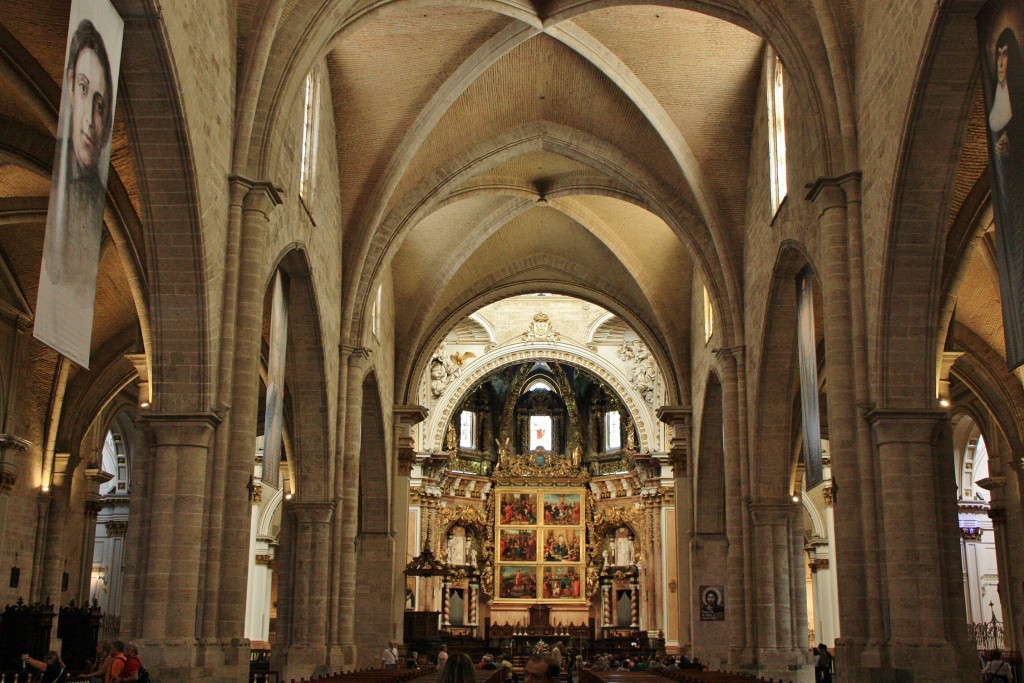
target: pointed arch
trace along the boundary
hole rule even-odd
[[[701,417],[694,487],[695,513],[695,531],[699,534],[724,534],[726,530],[725,519],[725,462],[723,396],[722,387],[718,377],[712,370],[706,380]]]
[[[751,426],[751,434],[756,435],[754,443],[755,479],[753,484],[759,495],[771,499],[789,495],[794,463],[791,458],[800,420],[795,398],[800,390],[797,368],[797,312],[796,275],[811,262],[803,246],[789,240],[781,245],[776,259],[765,309],[765,320],[754,405],[756,406]]]

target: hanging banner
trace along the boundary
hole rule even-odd
[[[73,0],[62,82],[62,94],[58,122],[58,135],[54,161],[33,333],[36,338],[84,368],[88,368],[107,179],[110,162],[110,148],[123,36],[123,22],[108,0]]]
[[[1021,39],[1024,34],[1024,5],[1018,0],[989,0],[977,17],[986,110],[992,198],[996,229],[996,256],[1000,285],[1007,363],[1010,371],[1024,363],[1024,64],[1021,53]]]
[[[280,487],[279,475],[282,447],[283,403],[283,395],[285,372],[285,355],[287,342],[288,314],[287,304],[289,289],[289,279],[278,270],[274,278],[271,308],[271,318],[266,389],[266,404],[264,428],[263,480],[275,487]]]
[[[806,489],[810,490],[821,483],[823,479],[820,420],[817,369],[817,361],[812,281],[810,267],[805,267],[797,276],[798,361],[800,380],[801,408]]]

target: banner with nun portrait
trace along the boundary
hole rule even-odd
[[[987,124],[991,187],[996,229],[996,256],[999,275],[1007,361],[1011,370],[1024,363],[1024,61],[1021,54],[1021,40],[1024,35],[1024,4],[1017,0],[989,0],[977,17]]]
[[[71,6],[69,30],[62,79],[62,94],[33,335],[38,339],[84,368],[88,368],[107,179],[110,162],[110,148],[123,36],[123,21],[108,0],[74,0]]]

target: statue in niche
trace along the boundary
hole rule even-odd
[[[635,450],[635,433],[633,421],[629,419],[626,423],[626,434],[625,451],[631,451]]]
[[[615,566],[628,566],[633,564],[634,550],[634,541],[628,528],[624,526],[617,529],[614,545],[614,554]]]
[[[447,557],[447,564],[455,566],[462,566],[466,564],[466,544],[467,546],[466,530],[461,526],[454,526],[451,531],[448,538]]]
[[[571,455],[571,460],[573,468],[577,468],[581,467],[583,454],[582,451],[582,447],[577,443],[573,449]]]
[[[453,422],[449,422],[446,434],[445,445],[445,450],[452,451],[456,449],[458,444],[458,435]]]
[[[475,546],[470,543],[468,551],[468,565],[475,567],[478,565],[478,554]]]

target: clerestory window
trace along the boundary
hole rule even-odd
[[[769,158],[772,211],[773,216],[777,211],[787,193],[785,124],[784,105],[784,73],[783,66],[778,56],[773,50],[769,49],[767,61],[767,105],[769,129]]]

